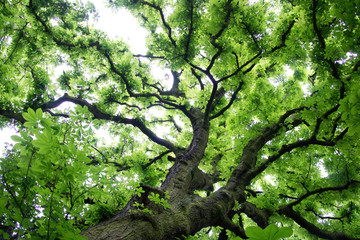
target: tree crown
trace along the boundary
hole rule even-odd
[[[208,239],[246,238],[255,239],[279,239],[291,236],[295,239],[309,238],[313,235],[328,239],[355,239],[360,236],[359,221],[359,135],[360,129],[359,32],[359,6],[356,1],[294,0],[281,1],[183,0],[178,1],[146,0],[111,0],[108,7],[128,9],[148,32],[146,54],[132,54],[123,39],[112,40],[101,31],[88,26],[88,21],[95,13],[94,5],[62,0],[1,1],[0,22],[1,35],[0,44],[1,54],[0,111],[1,127],[15,126],[19,133],[1,161],[0,236],[12,239],[18,238],[61,239],[99,238],[107,223],[120,222],[111,232],[121,231],[132,240],[146,235],[149,239],[164,239],[194,235]],[[154,65],[167,69],[170,73],[160,80],[150,74]],[[97,129],[108,130],[107,145],[100,137]],[[139,224],[128,229],[124,227],[129,219]],[[59,109],[66,101],[77,107]],[[54,70],[63,68],[61,75],[55,76]]]

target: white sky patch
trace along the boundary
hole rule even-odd
[[[310,84],[308,83],[300,83],[301,85],[302,90],[305,96],[306,97],[310,96],[310,92],[311,93],[309,89],[310,89]]]
[[[322,160],[320,160],[316,165],[320,171],[321,176],[322,178],[326,178],[328,176],[328,172],[326,170],[324,166],[324,161]]]
[[[357,54],[356,53],[348,52],[347,51],[346,57],[347,58],[335,61],[337,63],[343,64],[345,63],[352,58],[356,58],[357,56]]]
[[[219,190],[222,186],[220,185],[222,184],[216,183],[215,182],[214,191],[215,191]]]
[[[4,128],[4,129],[0,131],[0,157],[3,157],[5,152],[5,143],[9,143],[14,144],[15,142],[9,137],[13,135],[18,135],[17,131],[13,128]]]
[[[157,79],[161,80],[161,82],[163,85],[167,90],[171,88],[173,81],[173,77],[171,71],[168,69],[163,69],[158,66],[154,65],[152,66],[151,67],[151,73],[154,78]]]
[[[249,5],[252,5],[258,2],[260,0],[249,0]]]
[[[185,127],[185,123],[181,120],[179,116],[175,116],[174,118],[177,125],[182,129],[186,128]]]
[[[95,21],[90,22],[96,29],[100,29],[106,33],[111,39],[115,39],[120,38],[130,45],[130,48],[133,53],[141,54],[145,54],[147,50],[145,46],[145,41],[147,34],[145,29],[141,28],[136,18],[132,16],[130,12],[122,8],[117,10],[116,11],[105,7],[103,1],[95,0],[90,1],[94,4],[99,17],[98,21],[94,22]]]
[[[62,64],[54,68],[54,75],[53,73],[54,79],[58,79],[63,73],[64,72],[71,70],[72,70],[72,67],[65,63]]]
[[[57,20],[53,19],[50,19],[50,22],[52,26],[58,26],[59,25]]]
[[[107,127],[102,127],[98,129],[93,129],[94,132],[98,140],[97,145],[98,146],[109,146],[113,144],[114,143],[119,143],[119,137],[115,137],[111,135]]]
[[[289,65],[286,65],[284,66],[285,74],[287,77],[292,77],[294,73],[294,70],[291,69]]]
[[[168,127],[164,127],[160,125],[159,125],[155,127],[154,132],[156,133],[158,137],[163,138],[166,136],[168,136],[170,133],[170,129]]]
[[[286,77],[285,79],[283,75],[278,76],[275,78],[270,78],[268,79],[271,84],[276,88],[282,81],[286,81],[290,78],[293,77],[294,72],[295,71],[291,69],[289,65],[285,65],[283,68],[285,72],[285,77]]]
[[[267,175],[264,177],[264,181],[265,180],[269,183],[274,186],[276,185],[275,177],[271,175]]]
[[[77,105],[71,102],[65,102],[63,103],[58,107],[56,109],[62,112],[69,112],[70,110],[74,110],[76,106]]]
[[[273,85],[275,88],[281,83],[278,81],[274,78],[269,78],[268,80],[272,86]]]

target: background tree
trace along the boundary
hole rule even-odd
[[[360,25],[358,1],[322,0],[235,1],[159,0],[113,0],[108,3],[111,8],[127,7],[149,32],[146,55],[133,55],[123,40],[112,41],[103,33],[88,26],[87,21],[95,11],[92,5],[56,0],[1,0],[1,61],[0,110],[2,127],[15,126],[20,134],[12,137],[17,143],[9,148],[1,162],[0,235],[7,239],[29,238],[34,239],[81,239],[83,235],[91,239],[174,239],[192,235],[197,239],[266,239],[277,239],[290,236],[294,239],[356,239],[360,237],[359,193],[359,142],[360,118],[359,43]],[[153,64],[171,70],[170,85],[166,79],[155,79],[149,72]],[[95,133],[96,128],[107,129],[111,134],[111,144],[103,145]],[[60,111],[58,107],[66,102],[76,104],[75,108]],[[54,79],[53,70],[60,66],[67,66],[58,78]]]

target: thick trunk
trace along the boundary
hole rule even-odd
[[[122,239],[132,240],[151,239],[172,239],[175,237],[181,237],[181,235],[189,235],[191,228],[191,223],[185,215],[185,210],[178,209],[180,210],[170,210],[160,214],[152,215],[145,213],[129,214],[125,216],[117,216],[90,229],[83,233],[83,235],[87,236],[89,240],[96,239],[107,239],[111,240]]]
[[[234,200],[233,194],[222,189],[212,194],[210,197],[204,198],[190,194],[185,195],[181,198],[174,199],[171,203],[171,208],[167,210],[162,210],[158,208],[158,213],[153,210],[153,214],[140,212],[132,214],[125,212],[120,213],[109,220],[91,228],[84,232],[83,235],[88,237],[89,240],[108,239],[114,240],[118,239],[135,240],[145,239],[147,240],[174,239],[178,237],[194,234],[203,228],[209,226],[223,226],[227,228],[231,228],[230,220],[227,217],[227,213],[232,209]],[[245,237],[244,233],[239,229],[233,229],[233,231],[242,236]],[[245,201],[245,194],[242,200]]]
[[[244,192],[245,188],[253,177],[252,170],[253,172],[257,158],[257,153],[263,146],[276,132],[280,127],[279,123],[266,129],[259,135],[250,140],[244,149],[239,165],[234,170],[227,184],[222,188],[214,192],[208,197],[202,198],[192,192],[195,190],[204,189],[208,184],[207,175],[198,169],[198,165],[203,156],[207,144],[209,133],[209,126],[202,121],[202,114],[198,111],[194,111],[192,120],[193,132],[193,138],[191,143],[184,153],[178,155],[175,163],[169,171],[165,181],[160,188],[156,188],[148,186],[144,194],[139,197],[135,196],[123,211],[108,221],[100,224],[83,233],[90,239],[171,239],[185,235],[185,236],[193,234],[205,227],[212,226],[221,226],[232,231],[241,237],[246,238],[244,231],[240,226],[233,223],[230,218],[232,209],[236,200],[240,204],[246,202],[246,197]],[[149,201],[147,196],[154,191],[164,195],[165,190],[169,192],[170,199],[168,201],[171,207],[166,210]],[[152,211],[152,214],[141,211],[134,212],[134,201],[142,204],[148,209]],[[267,225],[266,221],[262,223],[263,227]],[[259,213],[254,212],[255,216]]]
[[[202,198],[197,195],[193,194],[193,190],[202,189],[207,185],[206,175],[198,169],[198,165],[203,156],[207,144],[209,133],[209,124],[203,123],[203,116],[199,109],[192,109],[193,119],[192,118],[193,136],[191,143],[187,149],[176,157],[176,161],[170,170],[164,182],[160,188],[156,188],[149,186],[142,186],[145,191],[140,197],[135,196],[122,211],[111,219],[89,229],[82,234],[91,239],[109,239],[113,240],[118,239],[172,239],[186,235],[193,234],[205,227],[213,225],[218,225],[218,222],[222,222],[225,215],[233,207],[228,204],[228,199],[233,197],[222,190],[207,198]],[[163,195],[166,190],[169,194],[170,198],[168,201],[171,207],[166,210],[150,201],[147,196],[152,192],[159,193]],[[132,205],[136,202],[144,205],[144,209],[138,209]],[[145,208],[153,212],[150,214],[143,211]]]

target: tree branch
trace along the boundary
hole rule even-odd
[[[242,203],[239,211],[244,213],[255,222],[256,222],[258,226],[262,228],[266,228],[268,225],[268,220],[271,214],[271,212],[266,210],[267,209],[260,209],[256,207],[257,206],[247,201],[243,203]]]
[[[237,69],[232,73],[218,80],[218,82],[221,82],[238,74],[243,68],[247,66],[262,55],[263,52],[261,51],[259,52],[253,57],[247,61],[243,64]],[[244,70],[243,75],[245,75],[248,71],[249,73],[249,69],[245,71]]]
[[[213,36],[212,37],[210,43],[218,50],[212,58],[206,70],[206,72],[210,72],[210,71],[214,64],[216,60],[221,54],[223,49],[222,48],[216,41],[219,37],[220,38],[223,33],[228,26],[230,22],[231,10],[231,4],[232,0],[228,0],[225,5],[226,9],[226,14],[222,28]]]
[[[312,13],[312,22],[314,30],[318,38],[321,47],[324,53],[326,49],[326,45],[324,37],[322,35],[320,30],[317,25],[316,11],[317,5],[317,0],[313,0]],[[340,80],[340,76],[338,70],[334,61],[332,61],[331,57],[323,59],[329,64],[329,65],[332,71],[332,76],[336,79]]]
[[[139,58],[143,58],[158,59],[164,59],[162,60],[166,59],[165,57],[161,56],[146,55],[139,54],[135,54],[132,56]]]
[[[286,46],[285,42],[288,35],[290,34],[291,30],[295,23],[295,20],[292,20],[289,25],[289,26],[285,32],[283,34],[281,38],[281,43],[277,46],[273,48],[272,48],[270,52],[272,53],[281,48]]]
[[[241,80],[238,86],[235,91],[234,91],[228,104],[224,107],[218,112],[210,117],[210,120],[214,119],[222,115],[227,110],[231,107],[233,103],[236,99],[238,93],[242,88],[243,84],[243,80],[242,82]]]
[[[109,161],[107,157],[97,148],[91,144],[90,144],[89,140],[88,142],[92,148],[96,151],[105,159],[105,163],[108,164],[112,164],[116,167],[118,172],[121,171],[127,170],[131,168],[130,166],[117,163],[118,162]],[[92,163],[88,164],[91,165],[91,164]]]
[[[286,153],[288,153],[297,148],[299,148],[311,145],[331,146],[335,146],[335,142],[329,142],[316,140],[316,138],[314,137],[310,137],[309,139],[303,140],[298,141],[290,144],[284,145],[283,144],[280,150],[279,150],[277,154],[271,156],[256,169],[251,173],[252,177],[256,176],[265,170],[270,164],[278,159],[283,155]]]
[[[164,99],[157,94],[153,93],[135,93],[131,90],[130,83],[126,76],[119,71],[118,70],[115,66],[115,65],[110,56],[107,52],[103,53],[110,65],[111,70],[116,74],[121,77],[125,84],[126,89],[128,94],[132,97],[139,98],[137,97],[146,98],[154,97],[156,98],[161,102],[167,105],[169,105],[178,109],[184,113],[188,118],[192,117],[190,113],[186,110],[185,106],[178,105],[170,101],[168,101]],[[99,45],[98,43],[97,48],[100,52],[101,48],[100,43]],[[170,94],[166,94],[166,92],[162,92],[164,96],[165,95],[169,95]],[[180,97],[181,93],[179,93]]]
[[[302,227],[306,229],[308,232],[321,238],[323,238],[333,240],[359,240],[341,232],[332,232],[323,230],[319,228],[305,219],[297,212],[296,212],[290,207],[284,206],[286,207],[280,207],[280,208],[277,212],[282,215],[284,215],[292,219],[293,220]]]
[[[210,119],[209,118],[210,113],[214,106],[213,107],[213,103],[215,99],[217,92],[218,84],[215,80],[213,76],[212,76],[209,71],[207,75],[208,76],[213,84],[213,86],[212,90],[211,95],[207,103],[205,110],[204,118],[206,122]]]
[[[145,169],[154,163],[158,160],[165,156],[166,155],[172,152],[169,150],[167,151],[166,151],[160,154],[160,155],[153,158],[149,160],[150,161],[141,168]]]
[[[39,21],[44,28],[46,33],[47,33],[51,36],[53,40],[58,46],[74,47],[78,46],[77,45],[67,42],[66,42],[55,37],[52,31],[48,25],[46,23],[36,12],[33,4],[33,0],[29,0],[29,6],[27,6],[35,17],[37,21]]]
[[[175,48],[177,47],[176,43],[172,36],[172,30],[166,21],[165,18],[164,14],[161,8],[161,7],[155,5],[146,1],[141,0],[140,3],[142,3],[158,11],[160,15],[162,22],[164,26],[167,30],[168,32],[168,36],[172,44]]]
[[[129,108],[135,108],[139,110],[140,111],[142,110],[139,106],[135,105],[131,105],[127,103],[123,103],[116,100],[112,98],[108,101],[114,103],[115,103],[119,105],[128,107]]]
[[[236,97],[238,93],[242,88],[243,84],[243,81],[240,81],[238,86],[233,93],[228,104],[217,113],[211,116],[209,120],[214,119],[220,116],[227,110],[231,107],[233,103],[236,99]],[[246,62],[231,74],[224,77],[218,80],[217,83],[221,82],[227,79],[236,75],[246,66],[252,62],[259,57],[261,57],[262,52],[260,52],[252,58]],[[255,66],[255,62],[250,68],[243,72],[243,76],[244,75],[250,71]]]
[[[252,173],[254,178],[256,176],[266,169],[270,164],[278,159],[286,153],[288,153],[297,148],[305,147],[310,145],[331,146],[335,146],[336,142],[344,137],[348,130],[347,128],[341,132],[338,136],[333,138],[333,140],[319,141],[316,137],[319,131],[322,121],[338,109],[339,105],[332,108],[325,113],[319,118],[317,119],[315,127],[312,136],[305,140],[300,140],[296,142],[290,144],[282,145],[281,149],[279,150],[277,154],[271,156],[264,162]],[[304,107],[300,108],[289,111],[280,118],[279,123],[281,122],[284,123],[285,119],[297,111],[305,109]],[[298,125],[304,121],[298,120],[292,123],[293,126],[296,123]]]
[[[191,38],[193,31],[193,22],[194,8],[194,4],[192,0],[190,0],[190,23],[189,32],[186,42],[185,55],[185,59],[187,62],[188,58],[189,50]]]
[[[103,47],[97,39],[89,41],[88,47],[95,47],[97,51],[105,57],[109,64],[112,71],[122,79],[125,85],[127,93],[132,97],[140,97],[145,98],[154,97],[164,104],[169,105],[178,109],[184,113],[188,118],[191,118],[191,114],[186,110],[185,106],[181,106],[174,103],[166,100],[161,97],[157,94],[153,93],[134,93],[131,87],[130,82],[125,75],[116,68],[114,63],[110,55],[107,50],[103,48]],[[42,20],[35,10],[31,0],[28,6],[35,17],[43,26],[45,30],[45,32],[49,34],[53,39],[55,43],[59,46],[65,46],[69,48],[78,47],[82,48],[86,48],[85,44],[80,43],[76,45],[68,42],[64,42],[55,37],[52,32],[50,28],[49,28],[44,20]],[[163,22],[165,26],[169,29],[169,35],[171,39],[171,29],[165,21],[163,13],[161,8],[157,6],[151,4],[143,0],[143,3],[152,7],[159,11],[162,17]]]
[[[243,24],[246,30],[249,34],[254,42],[257,48],[260,49],[260,47],[255,36],[254,35],[250,30],[249,26],[244,22],[241,22],[242,26]]]
[[[55,108],[59,106],[64,102],[71,102],[82,106],[87,106],[89,110],[94,116],[95,119],[99,119],[111,121],[118,123],[129,124],[137,128],[142,132],[149,138],[154,142],[167,148],[172,151],[176,153],[178,149],[170,142],[164,139],[157,137],[150,129],[146,127],[144,123],[138,119],[131,119],[125,118],[118,116],[114,116],[106,113],[100,112],[95,105],[89,103],[85,100],[77,98],[72,97],[67,94],[65,94],[55,101],[49,102],[45,104],[42,108],[45,111],[49,109]]]
[[[204,84],[203,83],[200,75],[196,73],[196,72],[193,67],[191,69],[191,73],[196,77],[200,85],[201,90],[204,90]]]
[[[350,213],[349,211],[346,215],[339,217],[323,216],[314,211],[315,210],[309,209],[305,209],[305,211],[307,211],[312,212],[315,216],[320,218],[321,219],[339,220],[339,221],[343,222],[342,219],[349,216],[350,214]]]
[[[266,144],[266,142],[273,138],[278,131],[284,127],[284,123],[287,118],[293,114],[303,109],[304,108],[297,108],[288,111],[280,117],[278,122],[269,127],[267,127],[258,135],[252,138],[245,146],[241,157],[240,162],[234,170],[229,179],[227,183],[227,188],[231,190],[238,187],[238,181],[249,181],[262,171],[260,170],[261,164],[257,169],[253,170],[257,161],[257,154],[260,149]],[[300,121],[293,122],[291,129],[302,123]],[[290,127],[286,125],[288,131]]]
[[[156,119],[150,122],[151,123],[162,123],[169,122],[173,123],[174,126],[176,130],[180,133],[182,132],[182,130],[180,126],[175,122],[174,118],[170,115],[168,115],[169,119],[166,120]]]
[[[327,187],[318,189],[308,192],[297,199],[297,200],[290,203],[284,206],[286,206],[291,208],[294,206],[300,203],[305,199],[313,195],[322,193],[328,191],[342,191],[348,189],[351,185],[356,183],[360,183],[360,182],[355,180],[350,180],[352,181],[348,181],[345,185],[336,187]]]
[[[23,117],[21,113],[16,113],[13,111],[2,109],[0,109],[0,115],[6,118],[15,120],[21,123],[25,123],[26,121]]]

